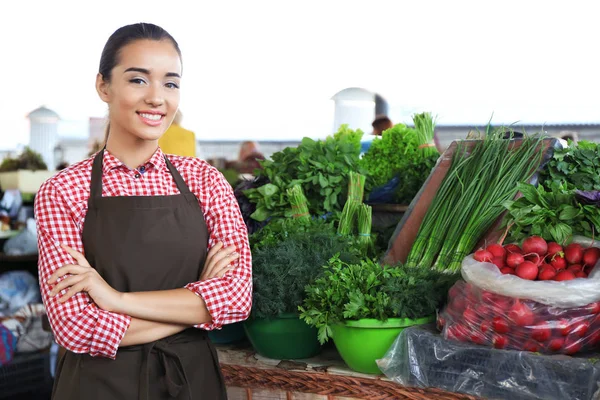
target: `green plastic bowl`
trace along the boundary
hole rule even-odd
[[[317,333],[317,329],[306,324],[304,321],[300,320],[297,314],[289,313],[276,318],[266,319],[251,319],[247,320],[244,326],[248,339],[258,354],[268,358],[284,360],[289,359],[302,359],[312,357],[320,352],[321,346],[318,341]]]
[[[382,358],[391,346],[399,334],[407,327],[429,323],[435,320],[434,316],[417,319],[399,318],[391,318],[384,322],[374,319],[363,319],[355,321],[347,321],[343,324],[339,324],[332,326],[332,338],[342,358],[351,369],[360,373],[373,374],[381,374],[375,360]]]

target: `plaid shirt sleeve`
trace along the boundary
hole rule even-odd
[[[207,330],[219,329],[224,325],[246,320],[249,315],[252,303],[252,283],[251,256],[248,238],[248,232],[232,189],[221,173],[213,167],[209,166],[200,167],[204,171],[196,182],[197,189],[193,191],[201,201],[209,234],[209,249],[220,240],[225,246],[234,245],[240,256],[234,263],[234,268],[223,277],[196,282],[186,285],[187,289],[202,297],[212,318],[212,323],[198,325],[195,327]]]
[[[53,288],[45,282],[55,270],[66,264],[73,264],[75,260],[59,246],[65,244],[83,253],[83,245],[79,231],[58,188],[49,179],[38,191],[34,205],[38,234],[39,261],[38,265],[41,294],[55,338],[58,344],[75,353],[88,353],[92,356],[100,356],[114,359],[119,345],[127,330],[131,319],[129,316],[108,312],[97,307],[91,300],[87,293],[83,292],[77,294],[64,303],[58,303],[59,296],[49,297],[49,291]]]

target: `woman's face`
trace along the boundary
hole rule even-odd
[[[110,82],[105,82],[100,74],[97,79],[97,89],[100,96],[109,106],[110,124],[110,135],[127,135],[139,140],[158,140],[170,125],[179,106],[180,96],[181,60],[179,55],[170,41],[138,40],[123,47],[120,52],[117,66],[113,68]]]

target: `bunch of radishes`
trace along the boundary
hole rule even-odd
[[[525,239],[521,247],[515,244],[510,244],[503,246],[499,244],[492,244],[483,249],[477,250],[473,256],[476,261],[494,263],[503,274],[511,274],[527,280],[544,280],[566,281],[578,278],[587,278],[590,273],[600,258],[600,248],[594,247],[585,248],[577,243],[570,244],[563,248],[560,244],[553,242],[548,243],[542,238],[538,236],[532,236]]]
[[[600,302],[590,304],[583,307],[564,309],[548,306],[537,302],[515,299],[486,291],[460,280],[449,290],[449,301],[446,307],[438,317],[438,325],[446,338],[504,349],[526,350],[535,352],[573,354],[583,350],[590,350],[600,346]]]

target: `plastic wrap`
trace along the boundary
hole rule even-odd
[[[463,260],[461,268],[462,275],[465,280],[479,288],[498,294],[514,298],[526,299],[554,307],[567,308],[582,307],[591,303],[600,301],[600,269],[598,264],[586,279],[576,279],[569,281],[558,282],[554,281],[528,281],[513,275],[503,275],[495,264],[475,261],[471,254]],[[572,241],[589,248],[593,244],[598,248],[598,243],[584,237],[577,237]]]
[[[571,357],[559,355],[547,356],[526,352],[500,350],[443,339],[433,328],[413,327],[406,329],[401,333],[383,358],[376,362],[386,377],[404,386],[423,387],[434,387],[451,392],[467,394],[492,399],[533,400],[587,400],[600,398],[599,384],[600,378],[600,364],[593,359]]]

